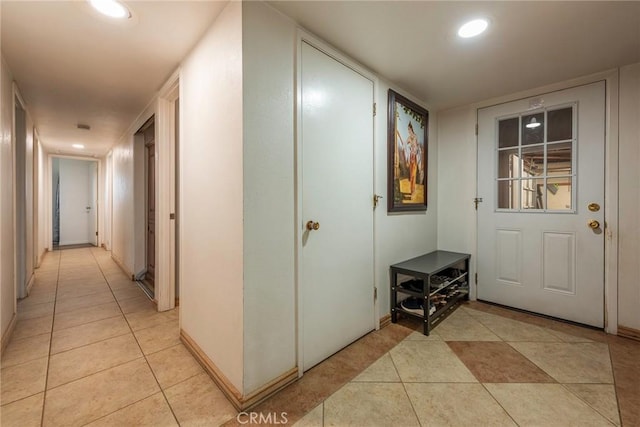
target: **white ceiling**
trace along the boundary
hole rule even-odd
[[[2,53],[11,70],[38,128],[42,143],[53,152],[93,155],[103,155],[124,133],[210,25],[226,3],[221,1],[126,1],[135,16],[125,26],[97,15],[84,1],[1,1],[2,13],[1,29]],[[83,143],[87,148],[81,152],[70,147],[74,143]],[[90,131],[76,129],[78,123],[91,125]]]
[[[269,1],[271,5],[292,18],[302,26],[377,73],[425,101],[435,110],[452,107],[572,78],[640,61],[640,2],[536,2],[330,1]],[[2,1],[2,53],[12,71],[37,125],[43,142],[52,151],[71,152],[71,143],[85,143],[87,154],[103,155],[125,131],[224,7],[227,1],[127,1],[135,17],[128,25],[119,25],[96,16],[83,1]],[[476,39],[462,40],[454,35],[460,23],[477,16],[488,16],[491,21],[490,31]],[[76,130],[77,123],[91,124],[91,131]]]
[[[524,1],[463,2],[459,1],[353,1],[349,2],[285,1],[268,2],[305,28],[371,69],[407,90],[436,109],[458,106],[597,72],[640,61],[640,2]],[[488,32],[475,39],[459,39],[456,34],[458,26],[470,19],[481,16],[488,17],[492,23]]]

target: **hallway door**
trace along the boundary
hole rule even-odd
[[[156,257],[155,250],[155,230],[156,218],[155,209],[156,205],[155,190],[155,165],[156,161],[155,152],[155,139],[154,120],[151,121],[143,131],[146,157],[146,199],[147,203],[146,208],[147,217],[146,252],[146,265],[145,282],[153,291],[155,279],[155,261]]]
[[[58,169],[59,183],[53,182],[53,196],[59,191],[59,218],[56,219],[55,206],[54,207],[54,228],[59,225],[59,246],[94,244],[96,237],[95,217],[96,212],[92,187],[94,182],[97,182],[97,166],[95,161],[67,158],[57,158],[53,160],[58,162]]]
[[[604,327],[604,254],[605,220],[604,213],[605,83],[600,82],[535,97],[533,107],[530,100],[522,100],[478,110],[478,196],[484,199],[478,209],[478,298],[484,300],[598,327]]]
[[[303,42],[302,47],[301,160],[302,210],[299,223],[302,241],[301,268],[302,337],[303,345],[302,366],[307,370],[375,328],[374,313],[373,218],[373,82],[317,49]]]
[[[27,146],[26,123],[26,113],[19,99],[15,98],[15,105],[15,204],[15,249],[16,287],[18,298],[23,298],[27,296],[27,285],[29,278],[27,266],[27,169]]]
[[[98,206],[98,166],[97,162],[89,162],[89,196],[87,205],[89,228],[89,243],[95,246],[98,246],[98,220],[97,216]]]

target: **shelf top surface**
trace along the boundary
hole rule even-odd
[[[431,274],[458,262],[462,261],[470,257],[470,254],[444,251],[436,251],[395,264],[391,265],[392,268],[412,271],[418,273]]]

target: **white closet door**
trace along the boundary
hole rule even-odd
[[[365,334],[374,329],[373,224],[373,82],[310,45],[302,43],[302,109],[301,113],[302,145],[302,212],[300,218],[302,245],[301,271],[303,356],[303,370],[308,369]],[[319,229],[310,231],[305,228],[308,221],[319,223]]]

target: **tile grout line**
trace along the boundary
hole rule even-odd
[[[486,386],[485,383],[479,382],[479,383],[489,395],[507,415],[514,423],[516,426],[520,426],[513,417],[502,404],[490,391]]]
[[[612,355],[610,341],[607,337],[607,345],[609,353],[609,356],[611,367],[612,376],[617,409],[618,420],[621,426],[622,424],[622,416],[620,408],[620,403],[618,393],[615,370],[613,361],[614,359]]]
[[[50,334],[49,349],[47,359],[47,367],[45,375],[45,380],[43,398],[42,408],[40,421],[40,425],[44,427],[44,417],[46,405],[47,397],[47,392],[49,372],[50,365],[51,359],[51,352],[55,320],[57,297],[58,290],[60,278],[60,269],[62,261],[62,253],[60,253],[58,257],[57,277],[56,281],[55,296],[53,308],[51,328]]]
[[[569,393],[578,399],[598,414],[605,420],[612,425],[616,425],[612,421],[589,403],[581,397],[568,388],[567,384],[586,385],[610,385],[612,384],[596,383],[591,384],[587,383],[558,383]],[[617,393],[616,396],[616,405],[619,407],[617,400]],[[615,385],[614,387],[614,394],[615,392]]]
[[[458,359],[467,369],[473,375],[477,382],[472,384],[480,384],[482,387],[488,394],[498,405],[513,422],[516,426],[520,426],[513,417],[507,410],[496,398],[488,389],[485,385],[466,365],[458,356],[454,351],[453,353]],[[503,338],[490,328],[479,320],[471,315],[468,315],[478,322],[499,338],[499,341],[492,341],[495,342],[500,342],[508,344]],[[451,351],[453,351],[446,340],[445,342]],[[486,342],[484,341],[470,341],[473,342]]]
[[[90,252],[98,266],[102,275],[107,283],[120,310],[125,319],[126,322],[136,343],[138,346],[147,366],[153,377],[164,398],[166,403],[169,408],[174,419],[177,425],[181,425],[180,424],[172,406],[171,405],[160,383],[147,358],[147,356],[144,352],[135,333],[123,311],[119,301],[117,299],[111,288],[102,268],[95,255],[92,250]],[[111,413],[119,411],[124,408],[121,408]],[[149,395],[144,398],[150,397]]]
[[[400,374],[391,354],[391,350],[384,354],[388,354],[395,371],[398,376],[398,377],[409,402],[416,418],[418,425],[422,427],[422,423],[420,419],[419,415],[418,415],[413,402],[407,391],[405,383],[400,375]]]
[[[76,325],[71,326],[56,330],[55,332],[65,331],[71,329],[79,327],[86,325],[88,325],[102,321],[113,319],[121,315],[119,314],[117,315],[108,317],[100,319],[88,321],[88,322]],[[90,308],[94,308],[98,306],[92,306],[94,307],[88,307]],[[73,312],[66,312],[63,314],[71,313]],[[102,305],[104,304],[100,304],[98,305]],[[106,303],[109,304],[111,303]]]

